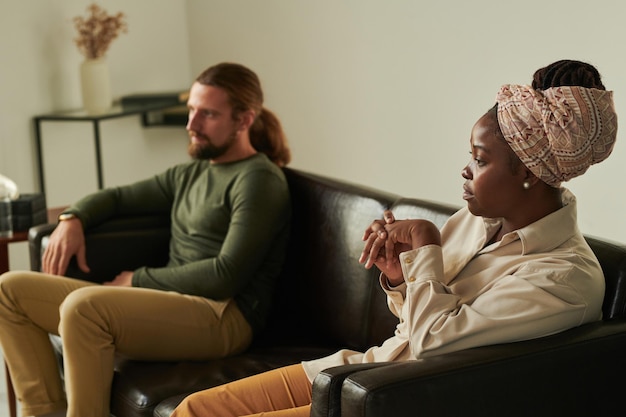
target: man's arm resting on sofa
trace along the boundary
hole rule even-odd
[[[85,232],[87,252],[87,262],[91,269],[90,273],[86,274],[79,269],[73,259],[65,275],[96,282],[102,282],[110,280],[123,270],[133,270],[143,265],[162,266],[167,263],[169,246],[170,230],[169,218],[165,216],[142,216],[123,217],[112,219]],[[31,270],[41,271],[41,257],[46,246],[48,237],[57,225],[51,224],[32,227],[29,232],[29,245]]]
[[[618,406],[623,407],[621,382],[626,371],[626,320],[620,320],[592,323],[553,336],[522,342],[482,347],[424,359],[419,361],[410,361],[353,373],[346,378],[341,387],[341,416],[443,416],[458,415],[503,416],[545,416],[566,415],[570,416],[613,415]]]

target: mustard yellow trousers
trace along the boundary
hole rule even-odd
[[[312,387],[301,364],[297,364],[277,369],[239,380],[217,387],[195,393],[185,398],[175,410],[171,417],[259,417],[308,417],[310,413],[312,397]]]
[[[0,341],[21,407],[21,416],[36,416],[66,409],[68,417],[109,417],[110,391],[116,353],[132,359],[153,360],[204,360],[223,357],[246,350],[252,339],[251,328],[233,301],[219,302],[201,297],[151,289],[105,286],[84,281],[39,273],[14,271],[0,275]],[[64,391],[56,358],[48,334],[59,334],[63,342],[63,353],[65,385]]]

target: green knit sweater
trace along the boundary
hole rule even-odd
[[[276,279],[283,265],[290,222],[290,201],[287,183],[282,171],[263,154],[259,153],[247,159],[230,163],[212,164],[207,161],[196,161],[176,166],[155,177],[126,186],[106,189],[83,198],[66,211],[76,213],[86,230],[113,216],[169,212],[171,217],[171,234],[169,260],[165,267],[157,268],[142,267],[134,271],[132,286],[179,292],[219,300],[233,298],[255,332],[263,327],[269,310]]]

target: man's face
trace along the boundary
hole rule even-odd
[[[469,210],[474,215],[493,218],[511,216],[518,210],[525,197],[522,185],[525,173],[520,164],[515,170],[511,162],[515,157],[510,148],[503,138],[496,134],[498,130],[497,123],[485,114],[475,125],[473,129],[470,142],[472,158],[469,164],[464,168],[462,174],[465,179],[463,198],[467,201]]]
[[[195,159],[209,159],[214,160],[225,154],[231,147],[238,137],[238,121],[232,119],[232,109],[227,93],[221,88],[205,85],[195,82],[192,86],[187,104],[189,109],[188,122],[186,128],[190,137],[190,142],[188,150],[189,155]]]

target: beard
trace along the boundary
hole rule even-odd
[[[188,153],[193,159],[200,160],[210,160],[221,156],[229,150],[236,139],[236,131],[231,132],[224,144],[218,146],[214,145],[210,137],[194,131],[189,131],[190,137],[195,136],[202,139],[203,143],[196,143],[190,142],[188,146]]]

